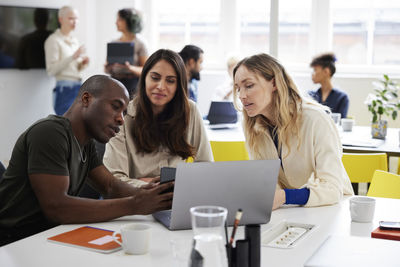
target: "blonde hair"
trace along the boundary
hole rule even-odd
[[[279,142],[278,147],[278,152],[284,142],[288,149],[286,156],[290,153],[290,149],[289,139],[291,135],[296,135],[298,141],[297,150],[301,143],[299,132],[300,125],[302,104],[303,100],[298,89],[291,78],[286,72],[283,66],[274,58],[266,54],[259,54],[241,60],[236,66],[233,72],[233,79],[239,67],[244,66],[250,71],[261,76],[263,78],[268,81],[274,80],[277,89],[273,92],[271,102],[273,114],[272,113],[273,121],[269,121],[269,119],[260,114],[253,117],[249,117],[246,112],[242,110],[244,121],[244,130],[246,138],[246,142],[249,150],[252,157],[257,159],[266,158],[262,155],[269,154],[265,151],[265,143],[272,141],[270,137],[266,137],[265,131],[269,132],[268,127],[276,127]],[[240,110],[238,100],[238,92],[236,86],[234,89],[234,100],[236,108]]]

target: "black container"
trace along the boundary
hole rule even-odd
[[[245,239],[249,241],[249,267],[260,267],[261,260],[260,256],[261,248],[261,242],[260,225],[258,224],[253,224],[249,225],[245,225]]]
[[[228,263],[229,267],[249,267],[249,244],[248,240],[237,240],[236,243],[236,247],[232,247],[228,245],[226,246],[227,252]]]

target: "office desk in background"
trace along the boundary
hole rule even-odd
[[[364,126],[354,126],[352,132],[343,132],[341,128],[339,128],[339,134],[343,142],[351,145],[343,145],[343,152],[350,153],[387,153],[388,157],[393,156],[400,157],[399,134],[400,129],[396,128],[388,128],[386,140],[371,139],[371,131],[370,127]],[[236,127],[225,129],[210,129],[206,127],[207,134],[210,141],[244,141],[245,139],[240,123]],[[359,146],[356,144],[363,144],[367,145],[370,144],[371,147]],[[376,147],[372,147],[376,145]]]
[[[80,227],[82,225],[62,225],[0,248],[0,266],[9,267],[38,267],[55,266],[59,267],[86,266],[107,267],[114,266],[125,267],[138,266],[143,267],[154,266],[175,266],[169,240],[181,238],[192,239],[192,230],[178,231],[169,231],[150,216],[130,216],[103,223],[90,224],[91,226],[114,230],[119,230],[120,225],[136,221],[150,223],[152,227],[152,235],[150,251],[147,255],[126,255],[122,250],[111,254],[102,254],[82,249],[65,246],[48,242],[46,239],[54,235]],[[336,205],[312,208],[297,207],[289,206],[273,211],[270,223],[262,225],[262,232],[270,228],[283,220],[300,223],[313,224],[318,226],[293,248],[289,249],[282,249],[265,247],[261,247],[261,266],[292,267],[302,267],[307,260],[329,235],[354,236],[369,238],[371,231],[378,227],[379,220],[400,221],[400,214],[399,210],[400,200],[377,198],[375,216],[372,223],[351,223],[348,196]],[[239,227],[237,234],[237,239],[243,238],[243,227]],[[398,261],[397,257],[392,261]],[[389,242],[399,242],[397,241],[385,241]]]

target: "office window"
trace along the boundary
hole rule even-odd
[[[278,51],[279,59],[284,62],[297,63],[305,63],[309,62],[311,57],[310,52],[310,39],[309,35],[310,31],[311,15],[311,0],[304,0],[300,1],[294,0],[279,0],[279,32]]]
[[[384,0],[377,1],[373,0],[355,0],[351,1],[343,0],[336,0],[331,2],[333,30],[333,50],[337,55],[339,64],[361,64],[365,65],[378,64],[400,64],[400,55],[398,52],[400,45],[400,1]]]
[[[245,56],[253,55],[259,53],[269,53],[269,43],[270,1],[262,0],[238,0],[238,9],[240,21],[240,55]]]
[[[373,53],[372,64],[393,64],[400,65],[400,55],[399,51],[400,47],[400,1],[382,1],[385,2],[392,2],[390,3],[386,3],[385,7],[375,7],[375,24],[374,28],[373,49]],[[378,3],[383,4],[381,1]]]
[[[220,20],[220,1],[210,0],[204,0],[200,2],[191,0],[189,1],[171,0],[167,1],[159,0],[156,3],[158,12],[159,28],[159,41],[157,47],[162,47],[171,49],[175,51],[179,51],[187,44],[193,44],[202,48],[205,52],[205,64],[213,63],[218,57],[219,24]]]

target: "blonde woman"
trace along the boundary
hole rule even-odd
[[[353,194],[351,183],[341,162],[342,150],[340,139],[335,125],[324,107],[317,103],[310,100],[303,99],[292,80],[283,67],[277,60],[267,54],[259,54],[241,60],[236,66],[233,72],[235,102],[238,96],[243,106],[244,129],[247,146],[252,159],[281,159],[281,166],[274,201],[273,210],[284,204],[295,204],[309,206],[317,206],[334,204],[340,200],[343,194]]]

